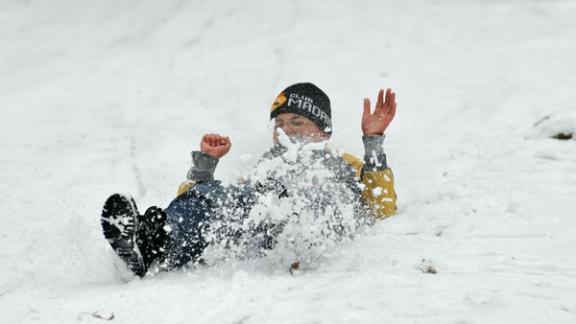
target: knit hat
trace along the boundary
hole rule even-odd
[[[298,83],[288,87],[278,95],[272,106],[270,117],[272,119],[283,113],[294,113],[306,117],[315,123],[321,130],[330,135],[332,131],[331,114],[330,101],[327,95],[320,89],[312,83]]]

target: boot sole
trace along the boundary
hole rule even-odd
[[[136,205],[132,198],[118,194],[114,194],[107,199],[102,210],[101,221],[102,230],[105,237],[115,252],[126,262],[128,266],[137,276],[142,277],[146,274],[146,269],[141,252],[136,243],[136,230],[138,227],[138,213]]]

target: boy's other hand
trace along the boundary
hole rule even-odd
[[[383,135],[395,116],[397,103],[395,99],[396,95],[390,88],[385,91],[382,88],[379,92],[375,108],[373,113],[371,113],[370,100],[367,98],[364,99],[364,109],[362,119],[362,128],[363,134],[368,136],[373,135]]]

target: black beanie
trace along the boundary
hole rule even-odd
[[[322,130],[327,134],[331,134],[332,130],[331,114],[330,101],[327,95],[320,89],[312,83],[298,83],[288,87],[278,95],[272,106],[270,118],[272,119],[283,113],[294,113],[306,117],[315,123]]]

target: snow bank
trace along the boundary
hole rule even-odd
[[[574,107],[562,109],[546,115],[537,121],[534,125],[533,134],[530,135],[531,138],[550,138],[560,140],[576,140],[576,106]]]

